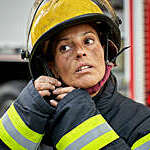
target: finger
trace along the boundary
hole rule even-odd
[[[63,99],[67,94],[66,92],[66,94],[62,94],[57,96],[56,99],[59,100]]]
[[[50,96],[52,94],[48,91],[50,90],[44,90],[42,91],[38,91],[39,93],[42,97],[46,96]]]
[[[56,86],[61,86],[61,82],[56,79],[52,77],[46,76],[41,76],[36,80],[35,81],[35,82],[46,83],[47,83],[47,82],[52,84]]]
[[[66,87],[64,88],[58,88],[53,91],[54,92],[52,93],[57,95],[71,92],[76,88],[72,87]]]
[[[54,90],[55,90],[55,86],[49,83],[38,83],[40,82],[36,83],[35,83],[34,87],[35,85],[36,90],[40,91],[45,90],[51,90],[49,89]]]
[[[51,106],[57,107],[58,103],[58,102],[54,100],[50,100],[50,105],[53,105]]]

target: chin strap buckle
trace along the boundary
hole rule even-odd
[[[30,57],[30,53],[26,50],[21,49],[21,57],[22,59],[29,58]]]
[[[117,53],[117,55],[110,61],[113,63],[115,63],[117,57],[126,50],[132,46],[128,46],[123,48]]]

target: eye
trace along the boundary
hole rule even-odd
[[[60,46],[59,50],[62,52],[65,52],[70,50],[71,48],[71,47],[67,45],[62,45],[64,46]]]
[[[94,40],[90,38],[87,38],[84,42],[84,43],[90,45],[88,44],[93,44],[94,42]]]

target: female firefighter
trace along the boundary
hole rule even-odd
[[[25,52],[25,56],[29,58],[29,66],[33,78],[19,96],[0,120],[0,149],[25,150],[33,150],[37,149],[44,150],[52,149],[65,150],[97,150],[101,149],[106,150],[150,150],[150,109],[127,98],[117,92],[117,80],[111,72],[112,67],[116,65],[115,61],[119,53],[121,43],[119,26],[120,20],[115,14],[112,8],[107,0],[45,0],[41,1],[37,0],[35,4],[36,9],[31,20],[31,24],[28,35],[31,35],[32,48],[30,52]],[[106,15],[110,13],[112,17]]]

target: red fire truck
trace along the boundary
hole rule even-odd
[[[125,0],[124,3],[124,20],[125,26],[124,30],[125,32],[124,37],[125,45],[131,45],[131,48],[128,54],[126,54],[125,59],[125,66],[126,78],[129,83],[129,94],[131,98],[135,99],[140,102],[150,106],[150,66],[149,68],[150,62],[150,0]]]

